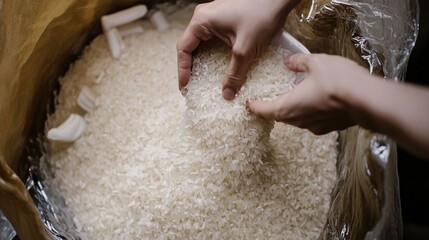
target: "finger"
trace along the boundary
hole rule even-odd
[[[179,41],[177,45],[177,56],[178,72],[178,76],[179,88],[180,90],[188,84],[191,73],[192,67],[192,52],[197,48],[201,41],[205,41],[209,39],[213,36],[208,29],[201,25],[197,25],[189,25],[185,31],[182,37]]]
[[[236,94],[237,94],[241,87],[245,82],[247,74],[251,66],[252,60],[249,56],[248,51],[243,50],[240,46],[236,44],[233,47],[231,59],[227,74],[223,81],[222,92],[224,98],[228,100],[234,99]]]
[[[256,100],[247,102],[247,106],[251,112],[252,112],[258,116],[268,120],[274,120],[278,121],[280,101],[280,98],[277,98],[271,101],[264,101]]]
[[[296,54],[285,54],[283,57],[284,64],[291,70],[297,72],[307,72],[309,68],[309,64],[308,63],[311,56],[310,54],[298,53],[294,53]]]
[[[339,113],[325,112],[326,113],[321,113],[316,116],[306,118],[307,120],[305,126],[301,126],[308,129],[312,132],[317,135],[322,135],[330,132],[336,130],[343,130],[356,124],[353,121],[347,114],[343,113]]]

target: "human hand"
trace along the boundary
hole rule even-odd
[[[301,72],[305,75],[305,79],[295,88],[271,101],[253,101],[248,103],[248,108],[254,113],[264,118],[278,121],[293,125],[301,128],[305,128],[318,135],[327,133],[334,130],[341,130],[356,124],[356,116],[360,114],[358,108],[351,108],[360,104],[350,104],[353,100],[348,93],[351,91],[360,91],[359,84],[367,79],[371,76],[367,70],[356,63],[344,57],[321,54],[308,54],[298,53],[284,58],[285,65],[292,71]]]
[[[232,48],[232,54],[230,64],[227,72],[222,84],[222,93],[224,98],[230,100],[234,98],[246,80],[246,76],[251,66],[252,62],[271,41],[280,32],[288,14],[299,0],[278,0],[268,3],[264,0],[257,0],[250,2],[246,0],[217,0],[212,2],[198,5],[188,26],[177,45],[178,76],[179,88],[181,91],[188,83],[190,78],[192,66],[192,52],[197,48],[201,41],[206,41],[214,37],[218,37]]]

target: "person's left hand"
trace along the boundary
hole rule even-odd
[[[178,80],[180,91],[189,83],[192,66],[192,52],[199,46],[200,42],[216,37],[220,39],[231,47],[232,53],[229,67],[222,84],[222,94],[224,98],[229,100],[233,99],[245,82],[247,74],[250,69],[252,62],[272,40],[276,35],[280,33],[287,16],[292,9],[300,0],[283,0],[268,2],[264,0],[255,0],[250,2],[247,0],[217,0],[209,3],[197,5],[196,9],[190,22],[182,37],[177,44]]]

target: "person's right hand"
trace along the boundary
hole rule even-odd
[[[354,94],[348,94],[363,91],[368,91],[365,88],[368,79],[372,78],[368,70],[360,66],[356,63],[344,57],[321,54],[308,54],[298,53],[285,58],[285,64],[291,71],[302,72],[305,76],[304,80],[294,89],[282,95],[271,101],[253,101],[248,103],[249,109],[256,114],[264,118],[286,123],[302,128],[306,128],[316,134],[324,134],[334,130],[341,130],[353,125],[360,123],[366,127],[371,127],[365,118],[368,114],[361,114],[358,106],[362,105],[361,101],[353,98]]]
[[[284,58],[285,65],[292,71],[302,72],[305,76],[304,80],[292,90],[271,101],[252,101],[247,104],[251,112],[266,119],[270,119],[307,129],[316,134],[324,134],[334,130],[341,130],[353,125],[359,125],[366,129],[387,135],[395,140],[399,145],[412,152],[425,158],[429,157],[429,113],[427,106],[429,102],[429,88],[411,84],[397,82],[370,74],[369,70],[344,57],[322,54],[305,54],[299,53]]]
[[[222,83],[222,93],[224,98],[230,100],[234,98],[246,80],[246,76],[254,59],[259,56],[260,52],[271,43],[272,39],[280,32],[289,13],[299,0],[275,0],[267,2],[266,0],[256,0],[252,1],[244,0],[217,0],[212,2],[198,5],[188,26],[177,45],[178,76],[179,88],[181,90],[187,85],[190,79],[192,64],[192,52],[197,48],[201,41],[206,41],[214,37],[218,37],[232,48],[232,54],[229,68]]]

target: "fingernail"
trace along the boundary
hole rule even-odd
[[[283,54],[283,58],[284,64],[286,64],[290,62],[290,58],[293,54],[291,52],[287,52]]]
[[[222,93],[223,97],[228,100],[233,100],[235,97],[236,93],[230,88],[225,88]]]
[[[182,96],[186,96],[187,92],[188,92],[188,88],[187,87],[184,87],[180,88],[180,93],[181,91]]]

